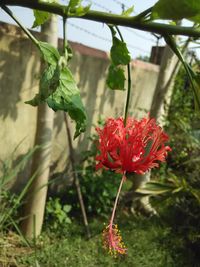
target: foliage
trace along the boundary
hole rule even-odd
[[[167,162],[164,168],[159,171],[153,172],[154,180],[156,177],[161,181],[150,182],[139,191],[146,194],[155,195],[162,195],[158,199],[166,208],[164,218],[169,222],[175,233],[184,239],[188,248],[192,247],[195,253],[195,257],[199,259],[200,245],[200,215],[199,211],[200,201],[200,185],[199,166],[200,144],[199,116],[193,112],[194,104],[192,94],[188,87],[188,83],[187,76],[185,76],[183,69],[181,69],[175,83],[174,90],[168,116],[166,123],[166,130],[170,136],[170,145],[174,150],[169,154]]]
[[[68,4],[67,13],[66,15],[71,15],[82,16],[87,13],[90,8],[91,5],[86,6],[82,6],[81,3],[83,1],[79,0],[70,0]],[[33,9],[34,18],[35,18],[32,28],[37,27],[45,23],[45,22],[50,19],[51,13],[42,11],[34,10]],[[52,3],[56,3],[59,1],[55,0],[42,0],[40,1],[46,2],[51,4]]]
[[[15,155],[16,150],[17,150],[21,143],[12,151],[11,156],[7,160],[1,161],[1,171],[2,173],[0,179],[0,198],[1,202],[0,211],[0,228],[3,230],[7,230],[10,226],[14,227],[18,231],[17,223],[22,219],[19,216],[18,211],[22,204],[22,200],[24,197],[29,187],[35,176],[33,175],[25,186],[23,190],[17,195],[9,191],[9,188],[13,181],[20,173],[31,159],[32,156],[39,147],[35,147],[31,149],[24,155],[18,160],[16,160]]]
[[[200,15],[199,17],[200,9],[200,2],[196,0],[185,0],[179,1],[181,0],[175,0],[172,2],[169,0],[160,0],[154,5],[152,15],[152,19],[163,19],[180,20],[184,18],[186,18],[199,23],[200,21]]]
[[[46,216],[45,214],[47,224],[52,230],[57,231],[61,231],[61,230],[66,224],[70,224],[71,222],[71,220],[68,214],[70,212],[71,208],[71,206],[66,204],[64,206],[61,202],[59,198],[56,198],[54,199],[50,197],[47,202],[46,205]]]
[[[77,171],[79,175],[80,183],[84,201],[88,214],[93,216],[98,215],[102,216],[107,217],[111,210],[112,209],[117,190],[120,183],[121,175],[108,170],[96,171],[95,168],[95,161],[94,159],[97,153],[96,144],[96,140],[97,136],[94,135],[90,138],[91,142],[91,146],[89,151],[82,152],[83,160],[81,164],[77,167]],[[67,198],[67,202],[73,206],[73,210],[76,211],[80,209],[77,199],[77,195],[73,187],[68,191]]]
[[[119,186],[121,175],[115,173],[110,171],[95,172],[95,170],[94,165],[88,165],[85,169],[85,173],[82,177],[81,182],[81,186],[84,199],[87,209],[88,213],[94,216],[95,215],[105,216],[107,217],[111,210],[112,209],[117,190]]]
[[[107,84],[112,89],[124,90],[125,86],[125,80],[124,65],[129,64],[131,58],[125,43],[117,25],[129,26],[135,28],[161,34],[165,40],[178,57],[183,64],[191,82],[195,100],[196,108],[200,109],[200,80],[199,75],[192,70],[185,61],[172,37],[173,34],[181,34],[195,37],[200,36],[198,29],[196,29],[196,24],[193,28],[189,27],[187,28],[168,23],[152,22],[156,19],[167,19],[171,20],[184,18],[199,22],[199,15],[200,5],[198,1],[194,0],[174,0],[171,6],[171,0],[160,0],[152,7],[135,16],[130,16],[133,10],[133,6],[120,15],[97,12],[90,10],[90,5],[84,7],[81,0],[71,0],[65,5],[61,5],[55,0],[43,0],[36,2],[33,7],[28,1],[22,5],[35,8],[34,15],[35,17],[34,26],[40,25],[49,19],[50,13],[54,13],[63,16],[63,25],[65,25],[66,19],[72,17],[88,18],[93,21],[106,22],[111,31],[113,43],[110,53],[111,57],[111,65],[108,72]],[[72,120],[76,121],[76,131],[74,137],[75,139],[81,132],[85,131],[86,125],[86,112],[81,100],[80,93],[77,87],[73,76],[68,68],[67,62],[67,58],[59,55],[54,48],[37,40],[14,16],[7,6],[3,5],[3,10],[9,14],[24,31],[33,42],[37,46],[48,65],[41,78],[40,87],[40,91],[33,100],[26,102],[33,105],[37,105],[42,102],[47,102],[50,107],[54,110],[63,110],[68,113]],[[66,36],[65,31],[65,26],[63,26],[63,35]],[[117,31],[120,38],[115,35]],[[21,5],[17,1],[15,4]],[[128,109],[125,109],[127,114]]]
[[[50,17],[50,13],[36,10],[33,10],[35,19],[33,23],[32,28],[38,27],[39,26],[45,23]]]
[[[180,61],[182,63],[186,73],[191,86],[190,86],[192,90],[194,95],[195,111],[199,113],[200,111],[200,84],[199,86],[200,80],[200,76],[199,72],[195,71],[195,69],[192,69],[192,68],[188,62],[184,59],[182,54],[180,50],[176,44],[174,38],[168,34],[167,33],[164,37],[166,42],[168,45],[176,55]]]
[[[81,132],[85,131],[86,123],[86,113],[81,100],[79,90],[76,84],[72,74],[67,66],[67,61],[66,57],[60,56],[58,50],[47,43],[39,42],[38,45],[44,60],[48,65],[44,71],[41,77],[40,82],[40,89],[38,94],[31,100],[26,102],[27,103],[36,106],[45,101],[54,111],[61,110],[68,112],[70,116],[76,123],[76,131],[74,137],[75,139]]]
[[[124,266],[137,267],[161,267],[165,266],[170,267],[178,267],[183,266],[185,267],[198,266],[198,262],[195,262],[192,250],[185,247],[184,241],[181,236],[177,236],[167,224],[161,214],[161,218],[152,218],[146,219],[138,217],[127,217],[122,213],[120,217],[120,222],[123,234],[123,238],[125,238],[128,246],[129,246],[128,255],[124,257],[119,257],[115,259],[111,257],[102,249],[101,235],[103,223],[99,218],[93,221],[90,226],[93,236],[89,241],[84,238],[84,227],[74,222],[66,227],[68,228],[65,235],[61,234],[57,236],[53,231],[44,232],[42,236],[36,242],[37,254],[35,255],[34,250],[23,246],[13,238],[8,237],[4,241],[10,249],[5,252],[0,251],[0,264],[2,259],[6,262],[13,262],[12,266],[35,266],[36,258],[39,266],[63,267],[68,266],[72,267],[79,266],[89,266],[87,267],[106,266],[111,267],[115,266],[126,267]],[[0,243],[4,240],[0,239]]]
[[[125,90],[125,80],[126,80],[123,67],[130,63],[131,58],[125,42],[124,42],[122,37],[120,41],[120,39],[116,37],[116,31],[114,27],[113,26],[109,26],[112,36],[112,43],[113,43],[110,51],[111,63],[111,64],[108,71],[108,76],[106,81],[109,88],[115,90]],[[120,36],[121,38],[121,33]]]
[[[87,214],[93,217],[97,215],[100,216],[107,217],[113,207],[114,201],[116,194],[122,175],[111,171],[106,170],[102,170],[96,171],[95,164],[96,164],[95,157],[97,154],[97,148],[96,144],[97,140],[97,135],[93,134],[89,139],[89,150],[82,152],[80,156],[81,159],[79,165],[76,165],[76,170],[79,180],[84,202],[86,208]],[[65,188],[59,192],[59,196],[62,204],[68,204],[72,206],[70,213],[70,215],[76,216],[80,214],[80,208],[77,193],[73,182],[67,189],[67,193]],[[130,185],[128,181],[123,188],[126,190]],[[66,169],[61,175],[66,176]],[[99,121],[98,125],[103,124],[103,121]]]
[[[193,98],[188,86],[188,80],[183,71],[181,70],[176,80],[176,81],[169,111],[167,126],[166,127],[170,137],[171,146],[175,152],[170,154],[168,160],[168,166],[174,170],[176,175],[187,177],[191,180],[199,179],[199,169],[198,158],[200,151],[200,139],[199,132],[200,134],[199,119],[199,115],[193,112],[194,105]]]
[[[198,121],[198,117],[190,117],[193,112],[193,102],[188,98],[189,92],[185,96],[182,88],[173,95],[172,106],[176,109],[170,108],[168,129],[173,137],[171,143],[176,153],[172,153],[164,173],[171,176],[170,185],[173,189],[173,198],[168,202],[169,210],[169,215],[166,220],[170,218],[175,232],[183,237],[183,243],[187,241],[198,251],[199,245],[199,190],[199,176],[198,169],[199,141],[196,136],[199,135]],[[43,23],[50,17],[47,11],[63,15],[64,22],[67,17],[83,17],[96,21],[119,25],[131,26],[131,27],[161,34],[183,64],[188,75],[194,95],[196,107],[200,107],[200,78],[185,61],[172,37],[172,34],[182,34],[195,37],[200,37],[198,26],[186,28],[166,23],[152,22],[152,20],[161,19],[177,20],[186,18],[198,23],[200,22],[199,16],[200,6],[199,1],[193,0],[160,0],[151,8],[133,17],[126,17],[132,10],[119,16],[89,10],[90,6],[82,7],[80,0],[70,0],[68,6],[52,3],[53,0],[35,1],[35,19],[34,27]],[[41,102],[46,102],[54,111],[61,110],[66,111],[76,123],[75,138],[86,129],[86,113],[81,100],[80,94],[73,77],[68,67],[68,58],[64,57],[54,48],[47,44],[37,41],[14,17],[6,6],[6,0],[2,4],[3,10],[7,12],[20,26],[39,49],[43,58],[47,65],[41,77],[39,94],[27,103],[38,106]],[[109,209],[115,187],[115,182],[118,178],[110,172],[94,173],[94,165],[87,159],[86,165],[81,167],[84,197],[91,213],[103,215]],[[111,64],[107,81],[110,88],[124,90],[125,76],[122,65],[128,65],[130,58],[123,38],[117,39],[114,26],[110,26],[113,39],[113,44],[111,50]],[[155,251],[160,251],[160,246],[154,246],[150,241],[152,251],[143,258],[139,253],[139,260],[135,257],[130,262],[128,258],[117,260],[115,265],[123,265],[126,260],[125,266],[146,266],[151,267],[151,263],[162,266],[192,266],[183,261],[176,262],[166,254],[161,259]],[[48,212],[62,224],[66,221],[66,215],[69,211],[69,206],[66,208],[56,199],[48,205]],[[11,215],[24,196],[24,189],[15,203],[3,217],[3,222],[12,219]],[[134,236],[134,241],[131,240],[132,252],[138,254],[141,243],[143,252],[146,239],[146,231],[144,240],[137,244],[137,232]],[[75,264],[87,266],[91,263],[94,267],[94,260],[86,261],[75,254]],[[94,256],[98,256],[93,244],[89,251],[85,243],[79,254],[86,246],[86,255],[94,251]],[[100,259],[94,257],[98,266],[105,265],[106,258]],[[32,1],[22,1],[24,6],[32,7]],[[46,264],[45,256],[46,250],[39,261]],[[161,188],[165,187],[165,193],[170,184],[163,183]],[[159,228],[157,224],[155,232],[158,239]],[[61,261],[60,266],[68,261],[67,257]],[[60,247],[60,245],[53,247],[54,251]],[[112,176],[113,180],[109,179],[106,175]],[[126,233],[130,237],[130,228]],[[4,177],[1,181],[10,180]],[[117,72],[118,79],[114,79]],[[181,107],[178,106],[181,98]],[[57,263],[50,265],[56,267]],[[16,5],[21,3],[16,0]],[[176,191],[176,186],[181,189]],[[63,254],[63,246],[60,250]],[[108,259],[106,266],[110,264]],[[172,243],[169,242],[171,250]],[[182,177],[178,181],[177,177]],[[156,259],[156,263],[151,261]]]
[[[179,226],[178,232],[183,235],[190,245],[194,247],[194,250],[200,251],[200,223],[199,225],[200,217],[199,209],[200,203],[200,185],[199,166],[200,144],[200,139],[199,114],[193,112],[194,103],[193,102],[193,97],[188,86],[187,77],[183,75],[182,70],[177,78],[175,86],[175,90],[173,95],[168,118],[169,122],[167,128],[171,137],[171,144],[176,152],[171,154],[168,160],[168,170],[171,171],[172,169],[175,174],[181,181],[185,181],[185,190],[181,191],[177,197],[173,199],[171,205],[175,205],[175,211],[177,215],[173,217],[175,225]],[[180,219],[184,217],[184,221]]]

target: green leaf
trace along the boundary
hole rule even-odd
[[[110,65],[108,73],[108,76],[106,82],[109,88],[113,90],[125,90],[125,76],[123,68],[114,65]]]
[[[86,14],[89,10],[91,6],[91,4],[90,4],[86,6],[82,6],[81,4],[82,0],[70,0],[69,4],[68,5],[68,14],[71,15],[82,16]]]
[[[59,86],[60,72],[58,65],[57,66],[51,65],[45,69],[40,80],[40,88],[39,92],[32,100],[24,102],[28,104],[29,104],[33,106],[38,106],[40,103],[45,101],[56,89]]]
[[[65,223],[71,224],[72,222],[70,218],[69,217],[65,217]]]
[[[37,27],[45,23],[50,17],[51,16],[50,13],[42,11],[34,10],[33,13],[34,11],[34,15],[35,19],[32,27],[33,28]]]
[[[111,48],[111,58],[114,65],[126,65],[130,62],[131,58],[125,42],[123,42],[117,38],[118,37],[113,36],[113,44]]]
[[[43,59],[48,63],[53,65],[57,65],[60,58],[60,55],[57,49],[49,44],[45,42],[39,42],[39,48],[42,54]]]
[[[82,103],[79,90],[77,87],[73,77],[69,69],[65,68],[61,70],[60,76],[60,80],[59,85],[54,92],[54,93],[49,96],[47,100],[48,105],[55,111],[60,110],[67,111],[72,120],[76,121],[76,129],[74,137],[74,139],[82,132],[84,132],[86,127],[86,120],[87,118],[85,109]]]
[[[39,92],[31,101],[24,102],[31,105],[36,106],[43,102],[47,102],[50,108],[51,108],[55,111],[62,110],[68,113],[72,120],[76,121],[76,129],[74,137],[75,139],[82,132],[84,132],[86,127],[86,120],[87,118],[85,109],[82,103],[79,90],[77,87],[73,77],[69,69],[66,67],[62,69],[58,66],[50,65],[44,72],[41,79],[40,84],[40,88]]]
[[[193,87],[194,93],[195,109],[196,111],[200,112],[200,75],[198,72],[194,77]]]
[[[68,3],[68,7],[72,8],[76,8],[79,4],[80,6],[81,0],[70,0],[69,5]]]
[[[161,183],[152,181],[147,183],[141,188],[137,189],[136,192],[139,193],[147,195],[158,195],[166,193],[171,193],[175,190],[177,190],[176,186],[172,185],[173,184]]]
[[[160,0],[154,5],[152,13],[152,19],[165,19],[176,20],[180,20],[184,18],[192,20],[198,22],[200,22],[200,15],[199,17],[200,11],[200,1],[198,0],[172,0],[174,1],[168,0]]]
[[[61,110],[68,112],[69,116],[76,122],[76,129],[74,137],[75,138],[82,132],[84,132],[86,127],[86,113],[82,103],[79,90],[70,71],[67,67],[67,58],[63,57],[60,57],[58,50],[47,43],[39,42],[39,47],[41,52],[44,59],[48,64],[47,68],[44,71],[40,80],[40,86],[39,93],[31,100],[24,103],[30,104],[36,106],[43,102],[47,102],[47,103],[54,111]]]
[[[200,193],[199,189],[195,189],[193,187],[190,191],[192,195],[196,198],[199,203],[200,203]]]
[[[84,7],[85,6],[79,6],[76,10],[75,15],[80,16],[82,16],[86,14],[89,10],[91,6],[91,4]]]
[[[35,20],[33,24],[32,28],[39,26],[45,23],[51,16],[51,14],[47,12],[44,11],[34,10],[33,9]],[[51,3],[57,3],[57,1],[55,0],[41,0],[38,2]]]
[[[123,16],[130,16],[131,14],[131,12],[132,14],[134,10],[134,6],[131,6],[131,7],[124,11],[122,13]]]
[[[166,42],[177,56],[182,63],[185,69],[189,79],[194,94],[195,104],[195,110],[199,112],[200,110],[200,74],[195,73],[190,66],[185,60],[181,52],[175,42],[172,36],[168,35],[164,36]]]
[[[67,204],[63,206],[63,212],[64,210],[67,214],[71,209],[72,208],[71,205],[67,205]]]
[[[84,132],[86,127],[86,113],[82,103],[79,90],[70,71],[67,67],[67,57],[61,57],[57,49],[47,43],[39,42],[39,48],[42,54],[44,60],[48,65],[44,71],[40,80],[40,88],[39,92],[31,101],[24,102],[31,105],[36,106],[43,102],[47,102],[47,103],[54,111],[61,110],[68,112],[69,116],[76,122],[76,129],[74,137],[75,138],[82,132]]]

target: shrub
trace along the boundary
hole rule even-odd
[[[200,177],[199,173],[200,137],[199,114],[194,112],[194,106],[192,90],[190,89],[183,70],[182,68],[176,79],[175,85],[168,116],[166,123],[166,130],[170,136],[170,147],[172,147],[172,151],[169,155],[167,162],[161,169],[153,172],[153,178],[159,179],[160,183],[154,184],[150,183],[147,187],[157,186],[157,195],[159,186],[163,189],[164,194],[163,199],[168,199],[165,203],[165,212],[164,216],[166,221],[170,223],[174,232],[183,238],[187,247],[193,250],[194,256],[199,257],[200,253],[200,214],[199,210],[200,206]]]

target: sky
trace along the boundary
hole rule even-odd
[[[68,19],[67,34],[68,40],[74,41],[92,47],[105,51],[109,51],[112,44],[110,31],[107,26],[101,23],[80,19]],[[124,27],[120,27],[122,34],[130,52],[132,58],[136,58],[142,56],[150,56],[151,47],[156,44],[156,38],[150,33],[145,32]],[[124,4],[126,8],[130,7],[134,4],[134,11],[136,14],[144,10],[153,5],[158,1],[154,0],[91,0],[84,0],[84,4],[88,4],[89,1],[93,3],[91,9],[96,10],[107,12],[111,11],[114,13],[120,14],[122,11],[122,4]],[[31,10],[19,7],[12,7],[11,9],[15,15],[26,27],[31,28],[34,20],[33,13]],[[6,14],[0,8],[0,20],[10,23],[15,24],[13,20]],[[59,36],[62,37],[62,19],[63,18],[59,17]],[[163,44],[163,41],[161,40],[160,44]],[[60,2],[64,3],[64,0]]]

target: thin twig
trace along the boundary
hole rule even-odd
[[[89,228],[87,216],[86,211],[82,194],[79,179],[75,169],[75,165],[74,152],[72,144],[72,139],[66,114],[64,112],[64,118],[66,129],[68,141],[69,149],[69,157],[71,162],[73,174],[73,177],[75,184],[77,192],[80,205],[83,218],[83,220],[86,230],[87,237],[90,238],[91,236]]]

